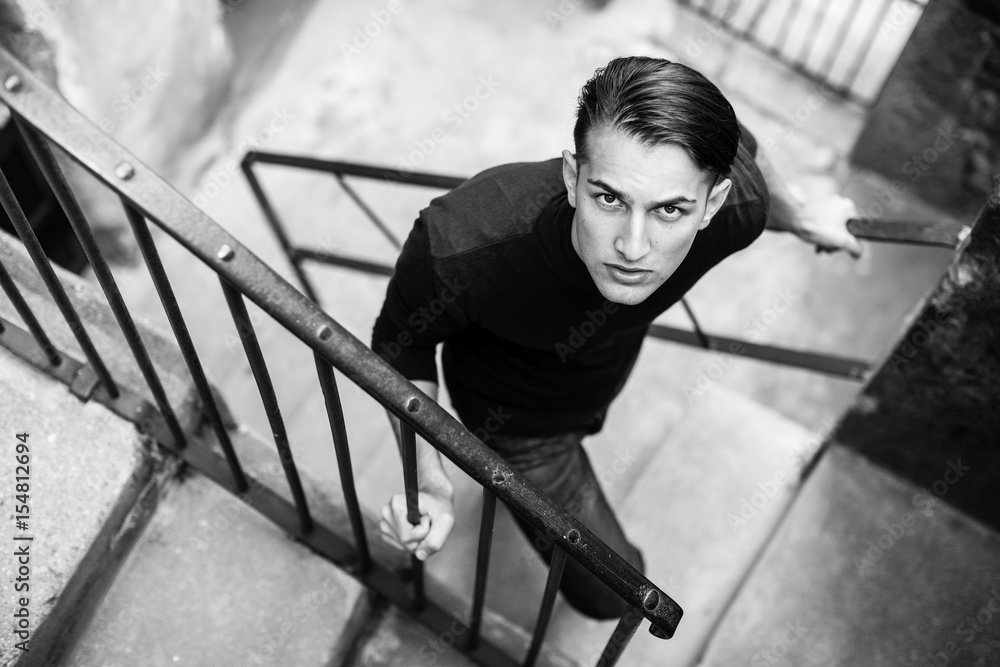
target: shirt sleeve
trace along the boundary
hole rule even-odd
[[[762,174],[756,162],[758,147],[755,137],[741,124],[741,134],[736,157],[729,176],[733,184],[725,204],[717,216],[721,216],[725,223],[718,225],[715,231],[726,236],[718,240],[720,246],[727,247],[732,252],[746,248],[761,235],[765,228],[770,206],[770,195]]]
[[[419,217],[403,247],[387,289],[386,297],[373,329],[372,349],[409,380],[438,381],[435,357],[436,345],[470,324],[464,308],[466,283],[461,275],[439,276],[428,237],[425,220]]]

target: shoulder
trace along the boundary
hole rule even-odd
[[[761,208],[765,218],[770,205],[770,197],[762,174],[756,162],[756,156],[759,146],[755,138],[745,127],[741,125],[741,137],[738,148],[737,155],[729,176],[733,184],[725,206],[736,206],[748,204],[756,204]]]
[[[540,162],[506,164],[488,169],[474,176],[450,192],[434,199],[419,215],[426,230],[432,253],[437,258],[443,258],[509,239],[530,234],[538,216],[548,202],[565,189],[562,180],[561,158]]]

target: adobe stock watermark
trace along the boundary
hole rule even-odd
[[[963,311],[967,299],[986,289],[995,282],[997,268],[989,265],[980,265],[977,273],[959,270],[955,279],[960,289],[954,289],[947,302],[947,308],[935,308],[933,318],[925,316],[918,319],[887,361],[886,366],[894,372],[899,372],[912,360],[917,356],[921,349],[928,346],[942,329],[957,326],[957,318],[951,313]]]
[[[739,499],[739,504],[735,511],[726,512],[725,519],[730,529],[736,535],[774,498],[785,484],[796,481],[803,466],[807,464],[816,454],[835,422],[832,418],[825,418],[807,441],[800,442],[787,452],[783,460],[784,466],[775,471],[768,477],[756,483],[756,491]]]
[[[778,129],[782,138],[788,138],[794,135],[812,120],[813,115],[827,104],[831,98],[831,92],[818,85],[813,85],[808,94],[800,104],[790,111],[783,114]],[[777,138],[772,135],[758,144],[768,155],[772,155],[782,150],[782,146]]]
[[[405,9],[400,0],[389,0],[383,9],[371,10],[369,13],[372,19],[359,26],[355,26],[352,32],[352,37],[349,43],[341,41],[340,46],[343,55],[348,63],[357,56],[377,38],[382,34],[383,30],[389,26],[395,16],[399,15]]]
[[[736,358],[745,351],[746,347],[741,341],[733,341],[729,346],[729,352],[713,350],[714,359],[700,369],[693,382],[682,384],[682,390],[689,404],[693,403],[725,375],[735,362]],[[757,315],[747,319],[741,327],[741,334],[752,342],[759,340],[768,329],[802,297],[786,287],[774,291],[775,297],[769,307],[764,309]]]
[[[596,476],[603,488],[608,488],[639,459],[626,447],[615,451],[615,459],[611,466]],[[555,533],[546,535],[536,529],[533,542],[534,549],[528,545],[523,545],[520,552],[528,562],[532,562],[539,557],[537,552],[544,552],[551,548],[562,537]],[[571,515],[576,516],[597,498],[601,490],[597,485],[587,482],[580,487],[579,496],[562,508]]]
[[[502,84],[491,74],[487,76],[480,76],[477,81],[477,86],[465,97],[461,101],[454,104],[443,113],[443,120],[451,126],[451,130],[456,130],[481,107],[481,103],[489,99]],[[435,153],[439,145],[444,144],[448,138],[447,132],[440,127],[435,127],[427,136],[414,140],[415,149],[411,151],[407,156],[399,155],[399,172],[406,174],[411,173],[425,163],[428,158]]]
[[[555,29],[567,20],[571,16],[577,12],[584,3],[584,0],[561,0],[558,5],[555,11],[551,9],[547,9],[544,14],[547,23],[550,28]]]
[[[62,9],[69,4],[71,0],[44,0],[44,1],[36,3],[31,12],[25,16],[25,26],[28,30],[35,31],[39,31],[49,24]]]
[[[456,612],[452,612],[453,621],[447,630],[441,633],[435,638],[430,640],[420,647],[418,654],[422,665],[434,665],[470,628],[474,619],[471,615],[464,617]]]
[[[129,639],[129,631],[141,618],[145,612],[144,608],[137,605],[135,600],[131,598],[127,607],[118,611],[110,621],[105,623],[98,628],[88,630],[88,635],[84,640],[87,647],[92,650],[100,652],[119,646]]]
[[[971,644],[982,631],[993,621],[995,616],[1000,615],[1000,586],[995,585],[990,591],[990,596],[975,613],[966,617],[956,625],[954,632],[966,646]],[[938,650],[926,653],[927,664],[942,667],[951,664],[952,659],[960,654],[962,647],[959,641],[951,640]],[[1000,573],[993,573],[992,577],[995,583],[1000,582]]]
[[[555,342],[554,348],[559,357],[561,362],[565,363],[568,357],[583,347],[589,338],[595,335],[600,328],[609,321],[609,316],[615,314],[619,308],[618,304],[605,300],[599,309],[585,311],[585,317],[578,325],[569,327],[568,336],[564,342]]]
[[[159,65],[152,65],[147,67],[141,79],[130,89],[114,98],[110,105],[111,115],[105,115],[95,123],[103,133],[111,133],[138,108],[145,102],[154,90],[169,78],[170,74]],[[99,152],[99,147],[95,141],[96,137],[83,133],[79,138],[88,145],[91,152]]]
[[[468,285],[463,283],[460,278],[448,278],[442,280],[444,287],[437,297],[408,316],[407,323],[416,334],[424,333],[447,309],[448,305],[454,303],[462,292],[468,289]],[[396,339],[386,342],[382,342],[379,346],[380,350],[376,351],[387,363],[399,357],[403,350],[415,342],[410,330],[404,329],[397,333]]]
[[[322,585],[304,594],[293,604],[287,605],[277,617],[281,620],[264,628],[260,628],[259,636],[264,644],[251,650],[240,664],[246,667],[269,667],[276,664],[282,664],[284,660],[276,660],[282,649],[304,625],[308,621],[319,612],[326,603],[333,599],[340,603],[344,595],[344,590],[335,578],[327,576]]]
[[[896,546],[905,537],[915,535],[916,527],[921,516],[932,517],[939,498],[943,497],[953,485],[959,482],[966,472],[972,470],[970,466],[963,465],[960,458],[954,461],[948,460],[948,467],[940,478],[929,487],[914,495],[911,501],[918,513],[906,512],[902,513],[895,522],[881,522],[884,532],[876,538],[867,541],[868,548],[864,553],[854,557],[853,562],[860,575],[865,576],[874,569],[874,564],[881,560],[885,554]]]
[[[685,52],[689,59],[696,60],[713,44],[720,35],[726,33],[726,25],[747,0],[737,0],[726,7],[721,17],[715,17],[711,20],[704,23],[703,29],[694,36],[688,36]]]
[[[798,644],[811,629],[803,624],[799,618],[795,620],[786,622],[783,632],[765,648],[757,651],[750,658],[750,667],[770,667],[774,665],[779,665],[783,667],[790,663],[783,657],[788,653],[790,648]],[[763,643],[759,640],[755,640],[754,645],[759,646]]]
[[[258,149],[270,143],[275,137],[288,128],[297,117],[284,108],[273,108],[272,115],[265,125],[254,134],[248,135],[239,142],[234,152],[242,157],[248,147]],[[202,180],[208,182],[195,192],[191,200],[197,207],[203,209],[229,185],[240,168],[238,159],[230,159],[222,166],[214,170]]]
[[[892,2],[891,7],[878,27],[878,35],[883,38],[891,35],[900,30],[904,25],[913,23],[913,17],[918,11],[922,11],[923,6],[915,2],[903,1]]]
[[[946,119],[938,127],[935,139],[923,151],[914,154],[900,166],[902,172],[910,177],[910,184],[915,183],[940,159],[943,154],[950,150],[963,135],[957,127],[953,119]],[[871,225],[874,220],[882,217],[910,187],[900,179],[894,179],[889,186],[876,192],[874,201],[863,210],[859,211],[862,230]]]

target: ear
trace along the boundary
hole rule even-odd
[[[562,151],[563,165],[563,177],[569,203],[572,207],[576,208],[576,186],[579,174],[578,169],[579,166],[575,155],[566,150]]]
[[[702,222],[699,226],[699,230],[706,228],[713,217],[723,205],[732,187],[732,181],[728,178],[722,180],[714,186],[709,194],[705,212]]]

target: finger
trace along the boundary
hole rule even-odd
[[[449,513],[443,513],[438,515],[432,523],[426,538],[419,544],[415,553],[418,559],[424,560],[431,555],[442,549],[454,525],[454,517]]]
[[[384,520],[379,522],[379,533],[381,537],[386,543],[395,548],[402,551],[406,551],[407,550],[400,542],[397,537],[392,531],[391,525]]]
[[[393,513],[397,516],[403,517],[405,519],[409,515],[408,507],[405,495],[399,494],[390,499]],[[421,514],[425,514],[422,511]]]
[[[858,239],[852,235],[848,235],[848,239],[845,244],[845,248],[854,259],[859,259],[863,253],[863,247],[859,239]]]
[[[388,503],[382,507],[380,514],[381,518],[387,522],[394,522],[393,513],[391,507],[391,503]]]
[[[431,527],[431,522],[429,517],[422,517],[421,523],[415,526],[410,525],[408,521],[404,518],[394,524],[394,531],[402,543],[408,546],[412,545],[414,546],[425,539]]]

